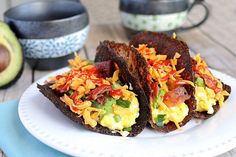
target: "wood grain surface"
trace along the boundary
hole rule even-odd
[[[232,76],[236,78],[236,28],[236,1],[230,0],[232,1],[218,0],[216,1],[212,0],[208,0],[207,3],[211,13],[209,18],[205,24],[197,28],[187,31],[183,32],[179,32],[178,35],[182,40],[186,41],[193,53],[200,53],[207,61],[211,68],[213,68]],[[119,16],[115,15],[108,17],[109,12],[100,9],[99,15],[96,15],[96,13],[91,13],[92,17],[91,25],[89,35],[84,48],[80,51],[80,55],[84,58],[94,59],[96,48],[99,42],[107,39],[112,40],[123,42],[128,42],[125,32],[120,23]],[[5,90],[0,90],[0,102],[19,98],[23,92],[31,83],[52,71],[32,71],[29,66],[26,62],[23,74],[19,81],[13,86]],[[189,16],[189,20],[187,24],[192,23],[197,20],[201,18],[202,14],[202,9],[200,7],[193,9],[193,11]],[[236,148],[219,156],[217,157],[236,157]],[[89,11],[93,10],[93,6],[90,5],[96,5],[91,0],[87,1],[83,0],[86,5],[88,5]],[[117,2],[112,1],[116,6],[112,6],[110,3],[108,4],[117,9]],[[7,3],[2,3],[1,1],[0,10],[2,9],[2,4],[7,6]],[[4,157],[4,153],[0,152],[0,157]],[[116,14],[119,12],[116,10],[111,13]],[[102,20],[96,22],[100,17]],[[100,3],[99,6],[103,6]],[[103,20],[107,18],[109,20]]]

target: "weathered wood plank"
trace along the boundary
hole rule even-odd
[[[218,0],[217,2],[213,0],[212,0],[207,1],[207,2],[210,9],[210,15],[208,21],[200,27],[199,28],[200,31],[222,47],[226,49],[231,53],[236,54],[236,46],[235,42],[236,30],[233,28],[236,28],[236,22],[234,17],[236,16],[236,1],[231,1],[227,4],[225,0]],[[200,19],[201,15],[202,16],[203,12],[197,8],[198,9],[194,9],[190,16],[191,21],[198,21],[195,19]]]
[[[129,40],[124,28],[123,27],[121,23],[115,23],[111,25],[110,26],[112,31],[114,35],[116,41],[119,42],[124,42],[128,44]]]
[[[223,46],[227,47],[232,53],[236,54],[236,46],[235,42],[236,30],[235,31],[236,25],[235,17],[236,15],[236,1],[231,1],[228,3],[224,0],[218,0],[217,3],[213,0],[209,0],[208,4],[209,3],[212,7],[211,8],[211,17],[201,29],[204,33],[209,35],[212,39],[214,39],[220,44]]]
[[[97,1],[91,0],[81,0],[82,3],[86,6],[90,16],[90,23],[93,24],[108,24],[113,23],[119,21],[120,21],[119,9],[118,8],[119,1],[117,0],[101,0]]]
[[[104,24],[99,24],[101,25],[93,25],[90,27],[90,31],[88,37],[88,38],[85,45],[87,53],[89,54],[88,58],[92,60],[94,59],[96,53],[96,49],[99,44],[100,41],[109,40],[115,40],[114,37],[115,39],[114,33],[112,29],[113,24],[108,25]]]
[[[0,11],[0,20],[3,20],[3,13],[8,9],[10,5],[8,0],[1,0]]]

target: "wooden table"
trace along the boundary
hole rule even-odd
[[[236,1],[230,1],[230,3],[226,3],[226,1],[222,0],[217,1],[209,0],[209,5],[211,12],[209,19],[204,25],[199,28],[184,32],[177,33],[183,40],[187,42],[191,50],[195,53],[201,53],[202,56],[205,57],[210,67],[216,69],[234,77],[236,77],[236,34],[235,28],[236,28]],[[127,42],[128,40],[126,37],[125,33],[119,22],[118,23],[91,25],[89,36],[85,45],[83,49],[79,52],[82,57],[90,59],[94,59],[95,50],[99,42],[106,39],[114,40],[120,42]],[[26,88],[31,85],[31,83],[43,76],[51,72],[52,71],[34,71],[30,69],[29,65],[25,62],[25,67],[22,75],[18,82],[13,86],[5,90],[0,90],[0,102],[9,100],[19,98]],[[220,157],[236,157],[236,148],[219,156]],[[190,16],[197,18],[200,16],[197,11]],[[0,157],[4,156],[2,152],[0,152]]]

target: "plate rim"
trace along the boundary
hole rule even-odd
[[[63,149],[57,145],[50,143],[46,140],[41,137],[37,136],[37,133],[36,136],[33,129],[28,126],[27,125],[24,118],[23,119],[22,110],[22,101],[24,101],[24,99],[22,99],[27,91],[38,83],[43,81],[49,76],[54,75],[65,71],[69,68],[67,67],[60,69],[50,73],[44,76],[38,80],[28,87],[22,95],[19,102],[18,108],[18,112],[20,120],[23,125],[29,133],[35,137],[40,141],[48,146],[57,150],[63,153],[70,155],[78,156],[77,152],[76,154],[69,152],[65,149]],[[212,146],[205,149],[200,150],[196,155],[195,151],[191,151],[188,153],[182,153],[178,155],[173,155],[176,157],[192,156],[192,157],[197,155],[197,156],[201,155],[206,156],[211,156],[218,155],[222,153],[226,152],[236,147],[236,134],[233,138],[232,136],[231,139],[228,139],[223,142],[219,144],[219,143],[215,145],[212,148]],[[214,73],[218,73],[236,82],[236,79],[229,75],[223,73],[217,70],[212,69],[210,70]],[[90,152],[82,149],[80,151],[81,157],[84,156],[94,156],[95,154],[94,152]],[[114,154],[111,154],[107,156],[111,156]],[[141,155],[142,157],[142,154],[138,154]],[[221,147],[221,149],[218,148]],[[136,153],[135,157],[137,155]]]

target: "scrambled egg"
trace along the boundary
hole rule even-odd
[[[135,124],[136,123],[135,121],[136,119],[139,115],[139,104],[138,99],[134,96],[133,95],[129,108],[124,108],[115,104],[113,104],[113,110],[111,113],[107,114],[101,119],[99,123],[103,126],[108,128],[112,130],[117,130],[122,135],[123,132],[124,132],[124,136],[126,131],[123,131],[121,131],[125,128],[128,128]],[[114,117],[116,116],[117,114],[120,118],[119,121],[116,121]]]
[[[129,108],[125,108],[117,105],[115,104],[112,105],[112,112],[108,114],[105,115],[99,122],[101,125],[110,129],[119,132],[122,136],[126,136],[130,133],[127,131],[123,131],[124,128],[129,128],[136,123],[136,119],[139,115],[139,103],[134,92],[128,90],[128,86],[126,85],[122,86],[116,82],[119,78],[118,79],[119,74],[119,70],[116,70],[114,73],[112,78],[110,78],[111,82],[112,82],[115,89],[119,89],[121,90],[123,94],[120,99],[130,101],[130,105]],[[116,120],[115,116],[119,116],[119,120]],[[113,98],[118,99],[121,97],[113,97]]]
[[[225,90],[223,89],[223,85],[219,79],[215,78],[209,69],[207,64],[205,60],[200,57],[200,54],[197,54],[194,58],[195,63],[194,65],[195,73],[200,76],[202,80],[200,83],[205,85],[204,86],[198,85],[195,81],[196,86],[195,87],[195,97],[197,101],[197,106],[196,111],[202,112],[207,111],[208,114],[213,114],[214,112],[213,106],[217,104],[215,103],[218,102],[221,108],[223,104],[225,99],[224,98],[225,96],[229,96],[229,93]],[[206,79],[210,85],[205,84],[206,82],[203,82],[203,78],[204,80]],[[198,79],[197,77],[197,79],[196,82]]]
[[[202,87],[196,86],[195,89],[195,97],[197,101],[197,104],[196,111],[203,112],[203,111],[207,111],[208,114],[213,114],[214,112],[213,106],[217,104],[216,103],[215,94],[213,90],[207,87]]]
[[[175,124],[179,129],[179,125],[178,123],[182,122],[184,118],[188,115],[189,110],[188,106],[184,103],[182,103],[178,105],[173,107],[169,107],[169,109],[166,105],[165,107],[165,104],[159,105],[161,106],[157,109],[156,109],[152,107],[152,118],[153,122],[155,122],[158,115],[165,115],[164,122],[164,124],[166,124],[171,121],[175,123]]]

